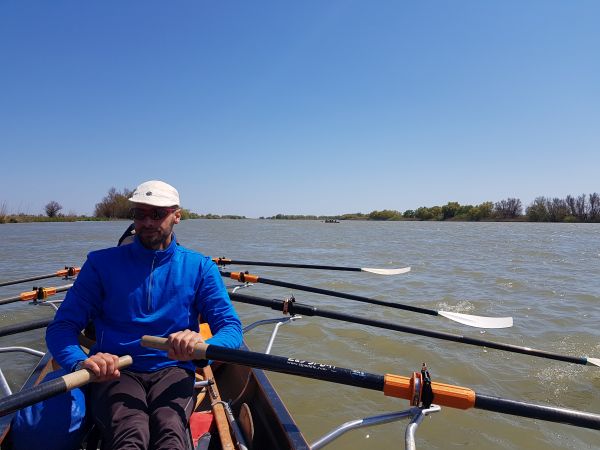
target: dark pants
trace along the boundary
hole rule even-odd
[[[103,449],[185,449],[187,445],[187,424],[194,405],[194,384],[195,378],[193,373],[177,367],[172,367],[149,373],[141,373],[122,371],[118,380],[101,383],[91,383],[91,411],[102,434]]]

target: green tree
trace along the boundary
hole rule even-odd
[[[125,219],[130,217],[129,211],[131,207],[131,203],[127,200],[132,194],[134,192],[126,188],[124,188],[122,193],[117,191],[114,187],[109,189],[108,193],[100,202],[95,205],[95,211],[94,213],[95,217],[110,218],[120,218]]]
[[[484,202],[480,204],[477,206],[479,210],[480,219],[487,219],[491,217],[492,216],[493,206],[493,202],[489,201],[488,202]]]
[[[460,206],[458,202],[448,202],[447,204],[442,207],[442,212],[443,220],[452,219],[450,218],[456,217],[455,216],[460,208]]]
[[[433,220],[437,220],[439,221],[443,220],[443,216],[442,207],[438,206],[434,206],[430,208],[429,209],[433,217]]]
[[[196,219],[201,218],[199,217],[201,216],[196,213],[192,212],[188,209],[182,208],[181,211],[181,219],[183,220],[192,219]]]
[[[386,210],[378,211],[374,210],[369,215],[369,219],[372,220],[384,221],[389,220],[400,220],[402,216],[398,211],[394,210]]]
[[[537,197],[526,209],[526,216],[529,221],[538,222],[548,221],[548,212],[546,206],[547,202],[546,198],[542,196],[543,197]]]
[[[461,205],[459,209],[456,212],[455,218],[459,219],[464,220],[470,219],[469,216],[469,212],[473,209],[473,205]]]
[[[415,212],[415,217],[421,220],[430,220],[434,218],[433,214],[430,209],[431,208],[423,207],[419,207]]]
[[[478,221],[489,218],[492,214],[493,204],[492,202],[484,202],[467,210],[469,211],[465,213],[469,220],[474,221]]]

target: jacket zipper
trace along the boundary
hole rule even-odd
[[[152,285],[153,273],[154,265],[156,258],[156,256],[154,256],[152,262],[149,280],[147,304],[148,310],[149,312],[153,310],[151,308],[152,298]]]

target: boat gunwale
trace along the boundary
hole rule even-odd
[[[282,434],[287,438],[290,449],[297,450],[309,449],[310,447],[304,436],[272,383],[269,379],[267,373],[261,369],[246,367],[251,371],[252,375],[255,380],[257,389],[261,391],[263,397],[268,403],[278,420],[278,424],[281,428]],[[245,350],[250,350],[245,342],[239,348]]]

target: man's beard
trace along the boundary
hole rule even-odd
[[[164,232],[159,229],[147,229],[143,230],[139,230],[138,237],[143,246],[149,249],[156,250],[160,249],[161,245],[166,248],[166,242],[171,234],[171,230]]]

